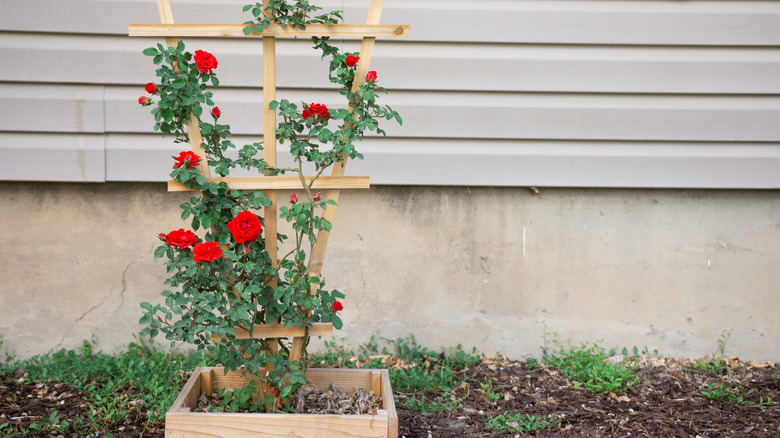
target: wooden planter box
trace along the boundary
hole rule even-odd
[[[195,370],[171,408],[166,414],[165,425],[165,438],[192,437],[223,437],[227,438],[260,437],[378,437],[398,438],[398,423],[388,371],[364,369],[309,369],[307,373],[308,382],[320,388],[326,388],[334,382],[341,391],[353,392],[356,386],[368,391],[372,390],[382,397],[382,409],[375,415],[325,415],[291,414],[223,413],[207,413],[191,412],[197,405],[197,401],[203,390],[210,392],[218,388],[234,389],[246,386],[248,379],[242,378],[240,372],[229,373],[225,376],[223,367],[200,367]]]

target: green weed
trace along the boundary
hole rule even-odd
[[[591,392],[622,392],[639,383],[639,378],[635,371],[635,367],[610,364],[606,362],[607,356],[604,349],[595,344],[591,346],[584,344],[578,347],[571,347],[568,352],[562,349],[558,356],[549,356],[544,360],[547,365],[560,369],[570,383],[582,387]]]
[[[424,395],[421,398],[413,397],[405,401],[403,404],[406,408],[420,412],[427,415],[443,411],[455,411],[459,410],[463,402],[462,398],[456,398],[453,396],[443,395],[436,397],[436,399],[428,401]]]
[[[484,383],[480,383],[480,387],[482,388],[484,397],[489,401],[494,404],[501,398],[500,394],[496,393],[492,385],[493,381],[487,376]]]
[[[507,430],[513,432],[522,432],[541,431],[546,429],[559,423],[559,420],[550,416],[544,417],[537,415],[530,415],[517,412],[514,413],[508,412],[494,416],[489,416],[488,420],[486,423],[487,427],[493,430]]]
[[[701,391],[702,395],[709,399],[725,402],[738,407],[745,408],[755,408],[766,409],[772,402],[771,397],[760,397],[758,403],[751,403],[745,399],[745,396],[751,395],[755,392],[755,388],[749,388],[743,385],[735,384],[728,384],[720,383],[717,387],[712,384],[708,384],[708,391]]]

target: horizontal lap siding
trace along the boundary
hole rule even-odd
[[[391,94],[382,100],[404,115],[404,127],[387,124],[387,137],[369,137],[362,145],[366,160],[350,166],[351,174],[370,174],[374,184],[643,187],[780,188],[780,2],[542,1],[385,1],[382,23],[411,23],[412,39],[379,40],[371,65]],[[0,21],[0,53],[11,68],[0,69],[0,179],[63,181],[161,181],[167,177],[169,158],[180,146],[151,132],[151,115],[135,103],[146,82],[154,79],[152,65],[140,52],[158,40],[126,38],[127,23],[158,22],[154,1],[84,1],[30,0],[6,3]],[[258,39],[188,39],[188,48],[209,50],[218,57],[221,86],[215,96],[240,145],[258,141],[262,132],[261,48]],[[325,79],[328,71],[306,40],[278,40],[278,97],[297,102],[341,103]],[[171,1],[176,22],[241,22],[241,2]],[[327,8],[344,8],[347,22],[364,22],[367,1],[321,2]],[[357,40],[341,42],[348,50],[357,50]]]

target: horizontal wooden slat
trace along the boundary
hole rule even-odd
[[[243,190],[298,189],[303,189],[300,178],[296,176],[275,176],[273,177],[242,177],[220,178],[209,178],[209,181],[218,183],[226,181],[229,188]],[[341,177],[323,176],[319,176],[312,186],[313,189],[369,189],[369,176],[345,176]],[[189,191],[196,190],[187,188],[184,185],[173,180],[168,180],[168,191],[172,192]],[[305,177],[306,183],[310,185],[312,177]]]
[[[381,22],[411,24],[415,41],[546,43],[563,44],[694,45],[777,46],[780,5],[772,1],[689,1],[685,2],[653,1],[544,0],[482,1],[453,0],[443,3],[437,0],[422,0],[413,2],[386,2]],[[158,19],[153,3],[131,0],[26,0],[5,2],[0,17],[0,28],[9,30],[63,33],[125,34],[129,23],[156,23]],[[172,7],[177,23],[200,23],[206,18],[212,22],[240,23],[252,17],[240,11],[246,1],[205,2],[198,0],[172,1]],[[364,0],[318,1],[325,10],[342,9],[346,23],[364,23],[368,3]]]
[[[254,36],[269,36],[294,38],[301,37],[321,36],[362,38],[367,36],[376,37],[406,37],[410,35],[409,25],[365,25],[339,24],[328,26],[320,24],[311,24],[302,29],[289,26],[272,25],[264,28],[262,33],[254,31],[249,34],[244,34],[243,29],[248,25],[242,24],[130,24],[128,28],[129,36],[134,37],[210,37],[231,36],[235,37]]]
[[[236,331],[236,339],[248,339],[285,338],[300,337],[305,335],[305,329],[297,327],[285,328],[283,324],[266,324],[264,325],[258,325],[254,326],[251,338],[248,332],[238,329]],[[309,330],[309,336],[329,336],[333,334],[333,325],[329,323],[314,323]],[[219,340],[220,336],[213,335],[210,340]]]

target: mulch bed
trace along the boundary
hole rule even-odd
[[[528,370],[525,362],[511,361],[501,357],[485,358],[479,365],[460,372],[468,381],[453,391],[452,397],[464,400],[458,410],[425,415],[404,407],[405,400],[423,395],[397,392],[395,398],[400,421],[399,432],[404,437],[573,437],[780,437],[780,372],[776,366],[741,362],[733,358],[720,374],[690,369],[692,363],[668,358],[651,358],[642,360],[638,368],[643,383],[620,394],[609,393],[593,394],[568,383],[558,370],[541,365]],[[0,423],[29,424],[47,417],[56,409],[61,419],[87,418],[85,394],[62,383],[23,383],[14,375],[0,376]],[[542,431],[525,432],[493,431],[486,426],[487,419],[507,411],[536,415],[553,419],[558,423]],[[121,436],[163,437],[163,426],[143,428],[144,414],[132,411],[123,424],[116,424],[114,430]],[[742,400],[729,402],[708,399],[700,393],[721,384],[741,389]],[[493,392],[501,396],[495,403],[487,399],[481,384],[490,380]],[[27,436],[57,436],[56,429]],[[435,399],[440,393],[425,394],[428,400]],[[766,408],[749,407],[763,403]]]
[[[471,381],[455,391],[455,396],[466,399],[459,412],[444,412],[427,416],[403,408],[399,408],[400,434],[408,437],[503,437],[507,436],[566,437],[576,436],[603,437],[780,437],[780,373],[776,367],[759,364],[755,366],[732,359],[722,376],[690,369],[692,363],[666,358],[652,358],[641,361],[639,371],[643,383],[621,394],[608,393],[594,394],[569,384],[558,370],[542,366],[528,370],[525,363],[508,361],[502,358],[495,358],[464,372]],[[560,422],[544,431],[523,432],[493,431],[486,427],[486,419],[507,411],[550,417]],[[709,384],[716,386],[724,382],[743,387],[743,394],[753,389],[752,393],[744,395],[739,407],[724,401],[710,400],[700,393],[709,390]],[[493,391],[502,396],[495,404],[486,398],[480,384],[487,378],[492,380]],[[761,397],[773,400],[765,409],[746,407],[761,403]],[[395,397],[398,406],[409,395],[399,394]],[[435,398],[437,394],[427,394],[428,399]]]

